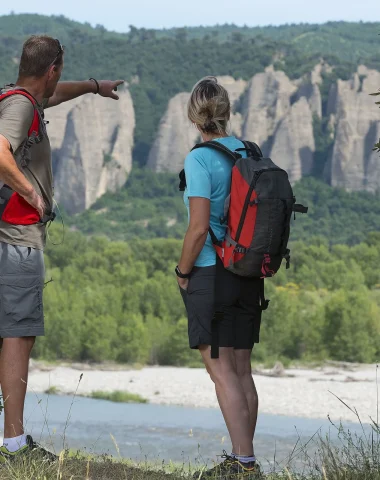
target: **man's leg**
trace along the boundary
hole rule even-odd
[[[35,337],[24,337],[22,338],[4,338],[0,358],[0,372],[1,386],[4,404],[4,438],[13,438],[24,434],[23,422],[24,404],[27,386],[29,361],[31,352],[35,341]]]
[[[216,393],[231,439],[234,453],[240,455],[249,457],[253,456],[252,428],[251,421],[251,416],[246,395],[239,377],[236,370],[234,348],[220,347],[218,359],[211,359],[210,346],[200,346],[199,348],[207,370],[215,384]]]
[[[235,350],[235,355],[237,374],[238,376],[246,397],[250,414],[250,423],[252,439],[254,438],[256,428],[258,412],[258,394],[252,377],[251,360],[251,354],[252,350]]]

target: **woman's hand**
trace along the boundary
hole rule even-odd
[[[187,291],[188,286],[189,282],[189,279],[182,279],[178,277],[177,278],[177,279],[179,286],[182,290]]]

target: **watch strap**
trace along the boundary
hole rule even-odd
[[[178,264],[175,269],[175,272],[177,276],[178,277],[182,279],[186,279],[190,278],[190,273],[186,274],[183,274],[180,270]]]

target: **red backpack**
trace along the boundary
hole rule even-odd
[[[210,226],[209,232],[217,253],[225,268],[233,273],[241,276],[265,278],[275,276],[285,258],[288,269],[290,264],[290,252],[288,245],[291,219],[294,212],[307,213],[308,208],[297,204],[289,181],[287,172],[275,165],[270,158],[265,158],[257,144],[250,142],[243,142],[245,148],[240,148],[235,151],[230,150],[218,141],[211,141],[196,145],[193,149],[204,148],[212,148],[227,155],[233,163],[230,195],[226,202],[226,212],[220,223],[227,223],[227,234],[223,241],[219,241]],[[180,173],[181,182],[180,189],[184,191],[186,184],[184,170]],[[268,303],[262,295],[262,310],[268,309]],[[247,151],[247,158],[243,158],[239,151]]]
[[[53,219],[54,214],[47,215],[41,220],[37,211],[22,197],[8,186],[0,183],[0,219],[4,222],[16,225],[31,225],[41,222],[45,223]],[[5,99],[15,95],[21,95],[27,98],[32,104],[34,108],[34,113],[33,120],[28,132],[28,136],[23,143],[21,147],[21,164],[19,167],[25,168],[29,165],[26,159],[26,152],[35,144],[41,142],[43,138],[43,134],[41,130],[41,125],[42,119],[37,107],[37,102],[32,95],[22,89],[16,89],[3,92],[0,89],[0,102]]]

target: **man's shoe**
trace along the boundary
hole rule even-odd
[[[222,456],[225,460],[211,469],[203,472],[197,472],[193,475],[194,480],[232,480],[245,479],[258,480],[263,478],[260,468],[257,462],[243,463],[234,457],[229,455],[225,451]]]
[[[58,456],[49,451],[45,449],[40,445],[36,443],[29,434],[26,438],[26,445],[25,445],[15,452],[10,452],[4,445],[0,447],[0,463],[6,463],[7,461],[11,461],[25,455],[32,455],[36,458],[50,462],[54,462],[58,460]]]

